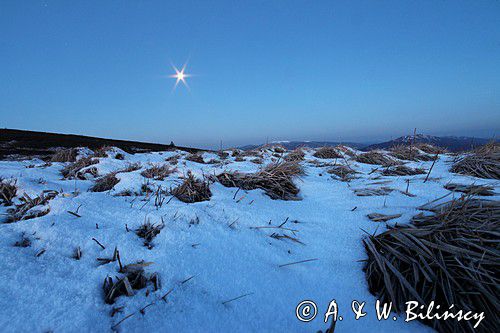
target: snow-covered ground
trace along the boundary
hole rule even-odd
[[[95,180],[63,180],[60,171],[68,163],[54,163],[48,166],[41,160],[0,161],[0,177],[17,179],[18,193],[34,197],[44,190],[56,190],[59,194],[49,202],[50,211],[46,216],[0,225],[0,326],[2,332],[105,332],[113,329],[125,332],[159,331],[168,332],[314,332],[328,328],[322,318],[330,301],[336,299],[343,321],[337,322],[336,332],[425,332],[431,329],[415,321],[406,324],[403,318],[378,321],[374,310],[376,299],[367,289],[362,260],[367,258],[361,241],[365,234],[386,231],[385,223],[372,222],[366,215],[370,213],[403,214],[388,224],[405,223],[418,212],[417,207],[449,193],[443,186],[450,182],[465,184],[494,184],[498,193],[498,184],[491,181],[448,173],[452,157],[443,154],[433,168],[430,179],[424,184],[425,175],[397,177],[381,177],[378,171],[370,173],[376,166],[348,161],[360,177],[349,182],[338,181],[325,172],[329,167],[315,165],[309,161],[336,162],[312,157],[313,151],[307,151],[303,164],[306,174],[294,181],[300,189],[298,201],[271,200],[262,190],[244,191],[225,187],[217,182],[211,184],[212,197],[208,202],[184,203],[168,196],[161,207],[156,207],[154,197],[148,200],[144,195],[118,196],[122,191],[138,192],[147,181],[140,173],[153,163],[165,163],[170,156],[181,155],[174,173],[161,181],[149,180],[149,186],[161,185],[164,190],[177,186],[189,169],[196,176],[217,174],[227,170],[254,172],[263,166],[249,162],[253,157],[237,162],[231,155],[220,164],[203,164],[185,160],[186,152],[134,154],[122,153],[126,158],[102,157],[96,165],[99,175],[123,169],[131,163],[141,163],[141,170],[116,174],[120,182],[110,191],[99,193],[88,191]],[[118,261],[102,265],[95,259],[111,257],[116,246],[124,265],[142,260],[153,263],[144,269],[149,273],[158,272],[163,285],[159,291],[136,290],[133,297],[120,296],[113,305],[104,303],[103,282],[107,276],[120,276]],[[165,226],[152,242],[153,247],[149,250],[135,232],[146,219],[158,224],[163,218]],[[303,300],[312,300],[318,305],[318,316],[312,321],[304,324],[295,317],[295,308]],[[397,189],[386,196],[355,196],[353,189],[386,186]],[[368,315],[356,321],[350,307],[353,300],[365,301]],[[277,232],[298,238],[303,244],[287,239],[277,239],[269,236]],[[29,247],[13,246],[23,235],[32,241]],[[407,166],[429,168],[433,162],[408,162]],[[73,255],[78,246],[82,251],[82,260],[74,260]],[[264,164],[270,163],[274,153],[265,151]],[[281,265],[307,259],[319,260],[281,267]],[[214,154],[204,154],[205,161],[220,158]],[[0,206],[1,219],[5,218],[8,207]],[[261,226],[278,226],[289,219],[282,228],[253,228]],[[405,195],[408,178],[411,196]],[[120,307],[121,311],[111,316],[112,309]],[[105,246],[103,250],[93,239]],[[79,217],[69,213],[78,211]],[[342,158],[336,163],[347,163]],[[166,298],[161,298],[173,288]]]

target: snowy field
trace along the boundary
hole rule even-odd
[[[374,312],[375,298],[367,289],[362,260],[367,257],[361,241],[366,234],[386,231],[386,223],[371,221],[366,215],[371,213],[402,214],[387,224],[406,223],[419,212],[417,207],[448,194],[448,199],[461,195],[443,188],[449,183],[494,185],[498,193],[498,184],[492,181],[454,174],[448,171],[454,157],[442,154],[434,165],[428,181],[423,182],[433,161],[404,162],[408,167],[422,167],[427,173],[410,176],[382,176],[383,167],[357,162],[347,154],[337,159],[314,158],[314,150],[305,150],[305,158],[301,163],[306,174],[294,179],[300,200],[273,200],[260,189],[246,191],[224,186],[213,176],[225,171],[256,172],[266,165],[284,158],[270,148],[261,152],[263,164],[252,162],[255,156],[229,156],[222,158],[216,154],[203,153],[204,163],[187,160],[188,153],[179,151],[157,153],[131,154],[115,149],[90,166],[96,178],[114,171],[119,181],[110,191],[89,192],[95,181],[90,172],[82,175],[89,179],[64,179],[60,172],[68,163],[47,163],[40,160],[0,161],[0,176],[5,180],[17,180],[18,189],[14,204],[19,204],[23,193],[34,199],[46,189],[58,192],[44,207],[37,207],[33,210],[50,210],[47,215],[0,225],[0,295],[0,326],[2,332],[107,332],[113,330],[125,332],[159,331],[170,332],[314,332],[328,328],[322,318],[331,299],[337,301],[343,321],[337,322],[336,332],[426,332],[432,330],[416,321],[405,323],[403,315],[395,319],[378,321]],[[157,273],[162,282],[158,289],[149,281],[146,288],[134,290],[132,296],[119,296],[112,305],[105,302],[103,284],[106,277],[121,277],[120,266],[144,261],[145,274]],[[211,200],[186,204],[165,192],[158,198],[155,192],[169,191],[181,184],[189,169],[196,178],[210,178]],[[318,306],[318,315],[312,322],[302,323],[295,317],[295,308],[303,300],[313,300]],[[147,247],[135,231],[146,221],[165,225]],[[163,164],[177,169],[163,180],[147,179],[140,174],[152,165]],[[335,164],[347,164],[359,173],[349,182],[339,180],[326,171]],[[380,187],[393,189],[387,195],[357,196],[353,190]],[[367,316],[356,321],[351,310],[352,300],[365,301]],[[107,262],[96,258],[113,258],[115,248],[119,250],[120,260]],[[1,219],[8,220],[8,206],[0,206]],[[139,169],[128,172],[122,171],[135,162]],[[81,250],[81,259],[75,259],[76,248]],[[318,259],[292,265],[283,265],[309,259]],[[23,239],[29,241],[29,246],[19,246]],[[91,153],[83,148],[80,156]],[[114,158],[119,152],[124,159]]]

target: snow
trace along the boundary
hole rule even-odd
[[[452,157],[443,155],[433,168],[430,181],[423,183],[424,175],[405,177],[382,177],[392,183],[385,185],[404,192],[410,178],[409,191],[417,196],[409,197],[396,190],[386,196],[356,197],[352,189],[371,186],[377,173],[369,174],[375,166],[348,161],[360,173],[360,178],[347,183],[332,179],[325,169],[302,161],[307,175],[295,180],[300,189],[301,201],[271,200],[262,190],[244,191],[225,187],[218,183],[211,184],[212,198],[208,201],[186,204],[174,198],[158,208],[143,196],[115,196],[125,190],[138,191],[145,180],[139,173],[153,163],[165,163],[166,158],[176,155],[181,156],[175,172],[162,181],[149,180],[149,184],[167,189],[176,186],[189,169],[198,177],[230,170],[253,172],[263,167],[249,162],[253,157],[246,157],[244,162],[235,162],[231,154],[223,164],[202,164],[184,160],[187,154],[181,151],[131,155],[115,149],[126,157],[123,161],[112,157],[100,158],[96,166],[100,175],[123,169],[131,163],[141,163],[142,170],[116,174],[120,181],[112,191],[100,193],[88,192],[93,180],[63,180],[60,171],[66,163],[54,163],[49,167],[39,160],[17,161],[0,161],[0,177],[17,179],[18,192],[35,196],[43,190],[56,190],[61,193],[49,203],[51,213],[38,218],[0,225],[0,272],[3,280],[0,286],[0,326],[3,332],[36,331],[73,332],[108,331],[127,315],[134,314],[117,326],[116,330],[126,332],[158,331],[205,332],[313,332],[326,329],[323,317],[331,300],[336,299],[343,321],[337,323],[337,330],[353,332],[427,332],[431,329],[415,321],[406,324],[403,318],[378,321],[374,313],[375,297],[368,292],[361,261],[366,258],[361,239],[365,234],[385,231],[385,224],[371,222],[365,215],[373,212],[403,215],[388,224],[405,223],[418,212],[417,207],[449,193],[442,185],[450,182],[498,185],[494,182],[448,173]],[[154,263],[145,270],[160,273],[162,290],[146,294],[146,289],[136,291],[133,297],[119,297],[114,305],[104,303],[102,285],[105,277],[118,275],[118,262],[99,265],[95,258],[112,257],[115,246],[119,249],[122,261],[126,264],[141,260]],[[148,249],[134,232],[147,218],[153,223],[164,220],[165,226],[153,242],[154,248]],[[304,324],[295,318],[295,306],[305,299],[316,301],[319,312],[315,320]],[[277,230],[252,228],[259,226],[279,225],[287,219],[286,227],[298,230],[295,235],[304,245],[284,239],[280,240],[268,237]],[[366,301],[367,316],[356,321],[350,307],[352,300]],[[13,246],[23,233],[33,241],[30,247],[22,248]],[[429,168],[432,162],[411,162],[408,166]],[[314,258],[319,260],[283,267],[278,265]],[[83,255],[80,261],[71,258],[76,247],[80,247]],[[220,158],[215,154],[205,153],[204,161]],[[112,309],[122,306],[123,312],[110,316]],[[265,154],[265,163],[271,163],[272,155],[269,150]],[[305,160],[317,160],[308,149]],[[243,298],[224,304],[222,302],[250,293]],[[160,298],[173,287],[165,302]],[[102,250],[92,238],[96,239],[107,248]],[[5,214],[8,207],[0,206],[0,213]],[[140,309],[154,301],[141,315]],[[38,257],[34,256],[42,249],[47,251]],[[67,213],[77,211],[81,218]]]

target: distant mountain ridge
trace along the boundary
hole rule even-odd
[[[366,146],[366,144],[351,142],[345,142],[323,141],[274,141],[269,143],[269,145],[281,145],[287,149],[292,150],[296,148],[301,147],[317,148],[327,146],[336,146],[341,144],[355,148],[360,149]],[[247,145],[239,147],[239,149],[246,150],[250,150],[263,146],[261,145]]]
[[[418,134],[414,136],[410,135],[400,137],[392,140],[374,144],[368,144],[352,142],[318,141],[274,141],[268,144],[272,145],[274,144],[283,146],[288,149],[294,149],[298,147],[303,147],[316,148],[326,146],[335,146],[341,144],[365,151],[373,149],[385,149],[402,144],[407,145],[413,142],[418,143],[425,143],[444,148],[452,152],[456,152],[468,150],[475,147],[483,145],[493,140],[498,141],[498,139],[490,139],[461,136],[437,136]],[[245,145],[238,148],[245,150],[251,150],[259,147],[262,145]]]
[[[380,143],[374,144],[364,147],[363,150],[380,149],[384,149],[403,144],[403,145],[407,145],[413,142],[416,143],[424,143],[448,149],[449,151],[456,152],[469,150],[475,147],[483,145],[493,140],[498,141],[497,139],[489,139],[472,137],[458,136],[435,136],[418,134],[414,136],[409,135],[400,137],[396,139]]]

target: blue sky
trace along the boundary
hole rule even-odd
[[[222,140],[226,146],[283,139],[365,141],[388,139],[417,130],[426,134],[494,136],[500,128],[500,1],[404,1],[40,1],[20,1],[2,0],[0,4],[0,126],[5,127],[92,135],[106,137],[214,147]],[[188,79],[190,91],[181,86],[172,92],[173,84],[171,62],[179,67],[189,58],[187,72],[197,75]]]

